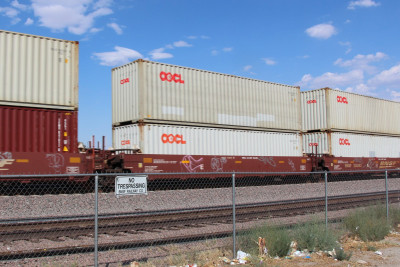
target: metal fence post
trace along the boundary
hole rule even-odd
[[[232,203],[233,211],[232,209],[233,215],[232,219],[233,221],[233,257],[236,258],[236,225],[235,220],[236,222],[235,216],[236,218],[235,209],[235,173],[233,173],[232,176]]]
[[[389,171],[385,170],[385,185],[386,201],[386,213],[387,221],[389,221],[389,207],[388,190],[388,172]]]
[[[98,175],[96,175],[95,178],[95,219],[94,244],[94,266],[97,267],[98,265]]]
[[[326,230],[328,227],[328,194],[327,194],[328,176],[327,172],[325,170],[325,180],[324,178],[325,182],[325,220]]]

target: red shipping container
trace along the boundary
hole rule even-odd
[[[78,148],[77,127],[78,115],[78,111],[72,111],[23,107],[5,106],[0,106],[0,153],[13,152],[29,152],[58,153],[78,153]]]

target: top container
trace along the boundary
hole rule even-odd
[[[400,103],[346,92],[327,88],[301,92],[302,123],[302,132],[319,130],[324,131],[328,130],[335,131],[370,133],[388,135],[400,135]]]
[[[112,70],[113,125],[117,126],[141,121],[150,122],[173,123],[187,125],[203,125],[222,127],[245,128],[262,128],[279,131],[300,131],[301,127],[300,104],[299,105],[300,91],[299,87],[278,84],[246,78],[195,69],[141,60],[138,60]]]
[[[0,105],[22,106],[72,110],[78,108],[78,55],[79,51],[78,42],[50,38],[0,30]]]

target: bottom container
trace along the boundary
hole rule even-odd
[[[328,154],[337,157],[392,157],[396,158],[400,157],[400,137],[359,134],[340,132],[334,132],[330,133],[324,132],[318,132],[314,133],[303,133],[303,147],[304,153],[310,153],[315,152],[315,146],[319,154]]]
[[[56,152],[65,153],[74,153],[78,152],[77,127],[78,111],[73,111],[46,109],[7,106],[0,106],[0,155],[15,152],[39,152],[52,153]]]
[[[294,133],[288,133],[240,130],[217,128],[195,127],[158,124],[132,124],[113,128],[113,147],[116,149],[140,149],[141,153],[148,154],[170,154],[193,155],[219,155],[262,156],[301,156],[302,154],[300,134]]]

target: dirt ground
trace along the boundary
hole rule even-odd
[[[310,258],[298,257],[292,257],[289,259],[268,259],[264,261],[266,266],[279,266],[281,267],[302,266],[300,267],[309,266],[372,266],[387,267],[400,266],[400,233],[396,232],[397,233],[392,233],[383,240],[378,242],[368,242],[368,243],[352,238],[344,238],[341,243],[345,252],[347,253],[351,252],[352,255],[349,261],[338,261],[322,253],[311,253]],[[381,252],[382,255],[377,254]]]

